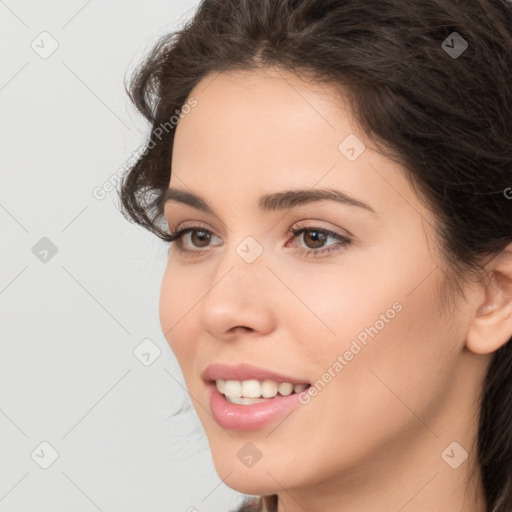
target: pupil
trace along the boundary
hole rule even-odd
[[[309,230],[310,235],[307,235],[311,237],[311,234],[315,234],[313,235],[313,239],[317,238],[314,241],[314,245],[316,242],[316,246],[315,244],[314,247],[318,247],[322,245],[323,239],[321,238],[325,235],[324,234],[319,232],[319,231],[314,230],[310,231]]]
[[[209,237],[209,234],[204,231],[195,231],[197,232],[193,233],[193,238],[197,238],[201,243],[201,241],[206,242],[206,246],[207,245]],[[194,245],[199,245],[201,244],[196,244],[194,239]]]

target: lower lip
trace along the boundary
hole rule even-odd
[[[264,402],[247,405],[230,403],[217,389],[215,382],[209,382],[208,386],[210,393],[210,404],[213,416],[217,423],[223,427],[228,429],[245,430],[255,430],[266,426],[297,407],[300,403],[299,398],[301,394],[307,392],[307,388],[299,393],[295,393],[287,396],[277,396]]]

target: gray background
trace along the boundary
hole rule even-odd
[[[100,200],[93,197],[93,190],[103,185],[145,141],[150,129],[125,96],[123,81],[160,34],[177,28],[193,14],[197,0],[110,1],[86,0],[39,2],[0,1],[2,58],[0,73],[1,128],[1,162],[0,209],[2,260],[0,276],[1,323],[0,512],[93,512],[228,511],[240,504],[244,496],[226,487],[215,472],[206,439],[183,385],[183,377],[161,330],[158,315],[159,288],[166,261],[166,244],[123,218],[118,210],[115,190]],[[187,412],[173,417],[183,407]]]

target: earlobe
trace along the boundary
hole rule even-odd
[[[466,340],[466,345],[469,350],[477,354],[488,354],[494,352],[507,343],[512,338],[512,271],[510,246],[496,258],[490,271],[490,278],[485,285],[485,299],[478,307],[468,329]]]

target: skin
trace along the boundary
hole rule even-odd
[[[475,452],[477,398],[492,354],[512,336],[510,251],[491,262],[508,278],[487,285],[476,282],[465,285],[464,295],[448,305],[441,301],[441,293],[448,285],[434,235],[435,220],[406,181],[401,167],[378,152],[356,125],[348,107],[325,85],[307,82],[289,72],[276,69],[212,74],[201,80],[191,93],[198,105],[179,122],[175,136],[170,187],[192,191],[202,197],[217,215],[208,214],[178,202],[168,202],[165,212],[172,233],[186,221],[214,233],[209,243],[189,233],[182,240],[185,249],[205,251],[198,256],[186,256],[172,243],[161,289],[160,318],[162,329],[178,361],[195,408],[208,439],[216,471],[229,487],[250,495],[278,494],[279,511],[394,512],[485,511]],[[250,431],[225,430],[213,419],[201,373],[212,361],[230,364],[245,362],[290,374],[314,384],[346,352],[358,334],[372,325],[397,302],[403,307],[308,404],[299,406],[289,416],[262,429]],[[369,204],[376,212],[328,201],[312,203],[280,211],[262,212],[257,208],[260,195],[295,188],[335,188]],[[328,229],[353,239],[347,247],[317,257],[300,254],[301,248],[319,251],[338,242],[330,236],[323,244],[306,232],[295,236],[290,231],[300,221],[308,227]],[[350,133],[366,144],[366,150],[352,163],[338,150],[339,143]],[[250,235],[262,246],[263,253],[250,265],[235,250]],[[455,440],[470,456],[454,470],[440,455]],[[236,455],[250,441],[263,453],[260,460],[248,469]]]

